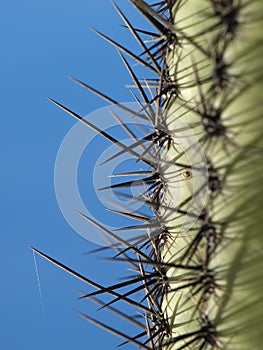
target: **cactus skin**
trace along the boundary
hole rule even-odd
[[[259,105],[260,98],[257,92],[262,84],[261,69],[258,59],[259,52],[253,52],[252,47],[260,46],[258,22],[254,25],[248,20],[256,8],[255,4],[246,7],[235,1],[188,1],[179,10],[174,12],[174,23],[180,22],[180,27],[186,27],[183,37],[194,37],[203,50],[196,48],[193,53],[185,38],[179,48],[174,48],[169,58],[170,75],[174,82],[183,80],[185,86],[195,86],[181,90],[181,94],[169,103],[168,108],[172,110],[178,99],[186,102],[183,108],[188,110],[187,117],[192,127],[196,128],[207,158],[208,168],[208,199],[204,209],[204,215],[187,236],[180,234],[168,241],[164,247],[163,258],[164,262],[181,261],[203,266],[200,272],[171,270],[169,277],[175,277],[176,282],[170,284],[170,289],[174,289],[176,293],[168,293],[161,307],[170,315],[169,327],[175,329],[167,339],[167,350],[184,348],[189,349],[244,349],[260,348],[260,320],[262,316],[262,299],[258,292],[261,288],[254,290],[252,279],[260,281],[258,274],[262,259],[259,248],[263,243],[259,224],[255,226],[255,218],[262,206],[253,206],[256,200],[255,196],[254,183],[259,185],[258,190],[263,189],[258,180],[263,169],[258,165],[262,128],[262,119],[255,106]],[[207,19],[196,26],[187,27],[187,21],[179,21],[187,15],[193,23],[203,16]],[[252,307],[251,297],[258,301]],[[175,308],[180,317],[174,317]],[[190,72],[185,77],[185,68]],[[179,61],[178,56],[187,58]],[[176,72],[183,72],[183,78]],[[245,214],[247,210],[255,214]],[[252,257],[256,257],[256,265]]]
[[[142,151],[138,159],[145,158],[152,168],[152,173],[145,181],[148,187],[146,204],[153,210],[153,218],[140,217],[152,238],[148,239],[148,248],[143,243],[131,247],[128,242],[119,241],[123,246],[116,248],[122,258],[133,266],[138,273],[138,277],[129,279],[129,292],[120,293],[119,289],[126,286],[121,282],[106,289],[71,270],[67,267],[37,250],[44,257],[99,290],[84,296],[89,298],[106,293],[114,296],[114,302],[122,300],[143,312],[146,321],[144,329],[137,337],[129,336],[86,315],[81,316],[144,349],[173,350],[217,349],[236,350],[261,349],[263,340],[261,329],[263,314],[263,243],[262,228],[263,188],[262,169],[263,131],[261,93],[263,86],[261,60],[263,49],[261,34],[262,21],[259,17],[263,9],[262,1],[216,0],[182,0],[161,1],[157,5],[141,0],[131,0],[132,4],[140,11],[153,26],[153,32],[143,32],[135,28],[115,4],[117,10],[145,53],[141,57],[107,38],[124,53],[122,58],[142,98],[142,102],[151,117],[153,134],[148,140],[153,146],[151,151]],[[179,119],[188,126],[201,146],[206,166],[196,171],[197,159],[189,163],[188,151],[178,148],[180,133],[175,119]],[[197,203],[199,214],[194,213],[189,203],[194,202],[200,190],[195,182],[204,170],[207,189],[203,203]],[[126,53],[151,72],[153,78],[140,82],[125,56]],[[190,229],[186,232],[183,225],[187,209],[194,218]],[[132,297],[139,290],[145,290],[145,299],[141,302]],[[81,117],[57,102],[53,102],[82,122]],[[140,213],[114,212],[137,220]],[[155,42],[145,44],[141,38],[155,37]],[[115,312],[107,302],[99,301],[106,307]],[[85,84],[75,81],[91,91],[95,90]],[[134,318],[130,315],[127,320],[134,323]],[[174,179],[179,179],[178,186],[174,186]],[[187,136],[182,130],[181,135],[185,140]],[[119,183],[120,187],[130,185]]]

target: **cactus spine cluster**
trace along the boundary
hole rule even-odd
[[[135,117],[147,119],[151,129],[143,138],[138,138],[127,125],[123,127],[133,139],[132,145],[126,146],[112,138],[108,133],[98,129],[76,113],[57,102],[53,101],[58,106],[120,147],[120,152],[126,152],[146,167],[144,172],[134,169],[135,179],[111,185],[113,191],[143,184],[147,191],[133,200],[141,202],[150,208],[152,216],[127,210],[111,210],[116,214],[130,218],[137,223],[125,229],[143,232],[141,239],[133,244],[118,237],[89,218],[85,217],[109,236],[112,248],[118,252],[114,260],[126,261],[138,274],[127,281],[104,287],[73,271],[57,261],[38,251],[43,256],[98,289],[82,297],[92,298],[106,294],[113,296],[112,302],[96,301],[115,313],[122,313],[112,306],[124,301],[139,311],[142,319],[138,322],[131,314],[125,319],[141,327],[137,335],[130,335],[85,315],[86,319],[107,329],[139,348],[157,350],[187,350],[218,349],[235,350],[261,349],[262,339],[261,329],[263,313],[262,274],[263,265],[262,210],[263,205],[262,164],[262,65],[261,61],[262,53],[261,17],[263,8],[261,1],[225,0],[169,0],[156,2],[139,0],[130,0],[152,26],[152,30],[136,28],[115,3],[114,6],[141,49],[139,53],[135,53],[101,33],[97,33],[118,48],[122,59],[140,96],[136,98],[141,108]],[[148,77],[138,77],[129,59],[143,66]],[[75,82],[113,102],[111,98],[76,79]],[[137,299],[137,292],[144,292],[144,297]]]

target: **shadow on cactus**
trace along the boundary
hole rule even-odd
[[[127,218],[130,225],[111,230],[95,219],[82,212],[78,213],[101,232],[105,247],[96,251],[110,250],[114,253],[109,260],[126,264],[134,273],[121,282],[105,286],[89,279],[36,249],[32,249],[53,263],[90,285],[94,289],[82,295],[80,299],[89,299],[137,327],[137,334],[129,334],[84,314],[80,316],[124,339],[122,345],[130,343],[141,349],[171,350],[220,349],[235,350],[260,349],[263,340],[261,329],[263,313],[262,279],[263,261],[262,210],[263,206],[262,157],[262,108],[261,93],[263,86],[261,61],[262,53],[261,20],[262,5],[260,1],[224,0],[177,0],[154,2],[139,0],[129,0],[150,24],[152,29],[137,28],[118,6],[114,5],[130,34],[138,42],[138,53],[133,51],[103,34],[94,30],[97,34],[116,47],[133,81],[130,87],[136,108],[119,103],[109,96],[76,79],[71,80],[113,104],[111,115],[125,134],[128,142],[115,138],[111,133],[52,99],[53,103],[113,144],[115,150],[103,163],[118,162],[122,156],[134,159],[133,168],[111,174],[110,184],[100,189],[100,193],[106,196],[108,191],[116,198],[116,203],[109,202],[108,208],[118,223],[118,217]],[[123,120],[123,114],[128,114],[135,124],[128,123]],[[122,311],[123,302],[129,305],[130,314]]]

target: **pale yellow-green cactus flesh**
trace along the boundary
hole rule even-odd
[[[211,161],[223,179],[223,188],[215,194],[210,190],[187,202],[184,208],[194,207],[198,216],[205,209],[217,225],[221,240],[210,259],[208,266],[213,272],[217,286],[200,302],[202,288],[194,294],[193,287],[179,289],[186,284],[191,284],[186,271],[171,267],[167,273],[170,280],[170,289],[163,298],[162,309],[169,323],[171,334],[164,342],[164,349],[175,350],[185,346],[188,350],[201,349],[203,339],[190,343],[191,337],[179,337],[199,330],[202,326],[201,315],[207,315],[215,330],[215,344],[204,348],[234,350],[262,349],[263,305],[262,299],[263,289],[262,273],[263,267],[263,244],[262,219],[263,195],[262,136],[263,122],[262,93],[263,89],[262,70],[263,47],[262,42],[262,23],[260,19],[263,9],[263,4],[259,1],[241,1],[239,17],[239,27],[231,41],[224,50],[224,62],[229,62],[228,73],[233,77],[228,86],[212,95],[209,92],[214,81],[207,80],[213,69],[213,58],[206,55],[199,47],[208,48],[211,55],[213,56],[213,46],[224,45],[224,38],[220,37],[222,29],[212,12],[210,1],[202,0],[183,1],[179,9],[175,6],[174,23],[179,32],[183,33],[180,47],[172,48],[168,58],[170,77],[181,86],[179,97],[171,98],[165,107],[166,121],[169,132],[173,135],[173,144],[169,151],[163,153],[163,172],[167,182],[166,194],[162,204],[176,208],[183,200],[187,200],[208,177],[205,161]],[[163,261],[176,263],[185,262],[185,254],[189,246],[200,230],[201,225],[197,218],[190,218],[186,223],[186,217],[173,210],[162,209],[163,217],[170,234],[162,253]],[[226,137],[214,137],[206,140],[206,133],[198,115],[190,109],[210,103],[220,108],[226,101],[230,101],[234,97],[222,113],[222,122],[226,130]],[[203,238],[190,260],[189,265],[199,265],[205,260],[207,240]],[[173,164],[172,161],[186,164],[203,166],[203,172],[181,168]],[[196,157],[187,147],[187,143],[198,144]],[[196,37],[196,46],[188,39],[197,33],[204,33]],[[174,343],[168,341],[176,337],[180,340]],[[206,79],[208,83],[198,83]]]

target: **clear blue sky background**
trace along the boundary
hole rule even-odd
[[[0,348],[8,350],[54,350],[93,349],[104,350],[113,349],[119,340],[85,321],[74,313],[78,310],[95,315],[97,307],[86,301],[77,301],[77,290],[91,290],[82,283],[41,258],[37,257],[43,300],[43,306],[41,306],[32,252],[27,245],[32,245],[60,260],[84,274],[106,284],[116,281],[119,271],[116,264],[106,269],[106,263],[82,254],[96,247],[83,239],[70,228],[63,217],[56,202],[53,180],[54,167],[57,151],[67,131],[74,125],[75,121],[46,100],[47,95],[85,115],[108,104],[68,80],[68,76],[74,76],[102,90],[123,102],[131,100],[130,94],[123,86],[131,81],[114,48],[88,30],[88,26],[92,26],[133,47],[133,38],[119,26],[122,22],[109,0],[9,0],[0,2],[0,20],[1,52],[0,56],[1,120],[1,255],[1,292]],[[125,0],[117,2],[125,12],[133,18],[139,18]],[[95,317],[108,321],[114,318],[102,312]],[[124,322],[116,320],[116,326],[120,325]],[[134,349],[129,344],[125,349]]]

